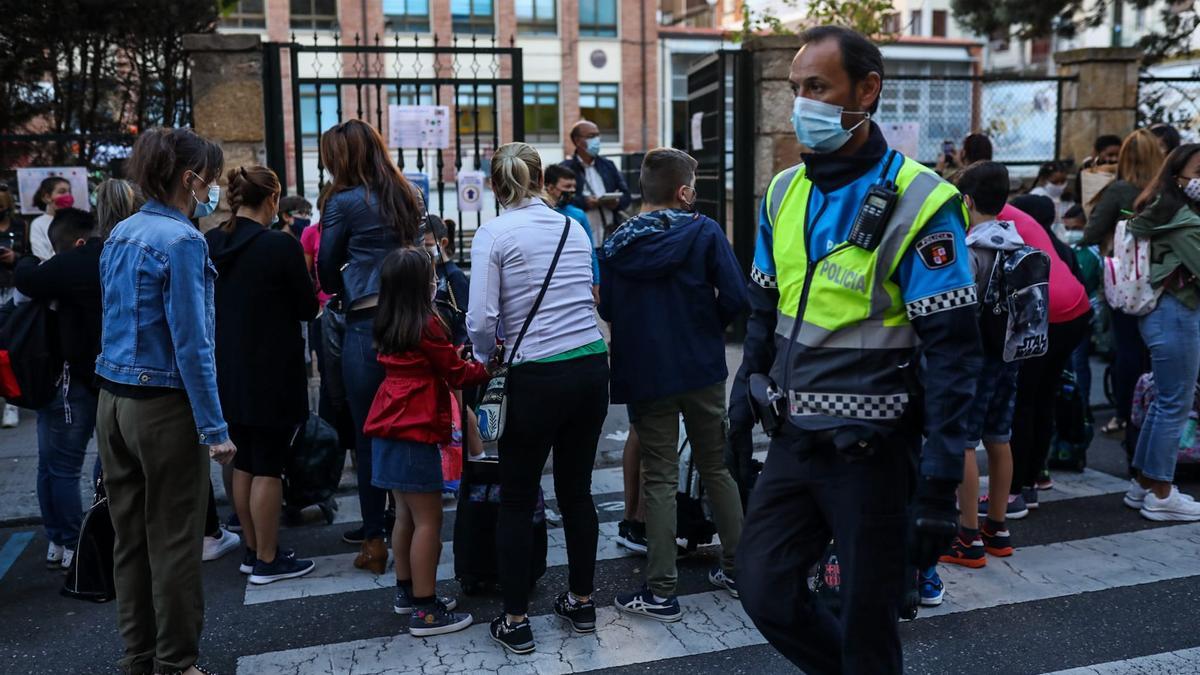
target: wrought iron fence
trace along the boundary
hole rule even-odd
[[[1139,81],[1137,114],[1139,127],[1161,122],[1170,124],[1178,129],[1186,142],[1200,142],[1200,73],[1192,77],[1141,77]]]

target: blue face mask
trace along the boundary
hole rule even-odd
[[[276,229],[276,226],[279,224],[280,220],[278,213],[274,214],[269,226],[272,229]]]
[[[196,205],[193,210],[193,218],[202,218],[212,214],[216,209],[219,202],[220,192],[219,184],[211,184],[208,190],[208,202],[200,202],[193,192],[192,197],[196,201]]]
[[[600,136],[587,139],[586,145],[586,149],[589,155],[594,157],[599,156],[601,147]]]
[[[796,136],[799,142],[814,153],[825,154],[836,152],[849,140],[854,130],[870,119],[870,113],[850,111],[850,114],[864,115],[864,119],[849,129],[843,128],[841,119],[844,108],[801,96],[797,96],[794,101],[792,120]]]

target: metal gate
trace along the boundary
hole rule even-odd
[[[418,38],[364,41],[356,35],[352,44],[342,44],[338,35],[325,42],[314,36],[312,42],[264,43],[264,70],[267,150],[267,163],[297,195],[314,198],[328,179],[318,151],[321,134],[329,127],[355,117],[375,126],[388,141],[389,104],[448,106],[450,113],[450,148],[390,147],[402,172],[424,174],[428,179],[427,211],[443,216],[457,212],[460,257],[465,245],[463,214],[452,186],[462,170],[486,171],[492,154],[501,143],[524,140],[523,50],[514,46],[497,46],[496,39],[454,38],[450,45],[440,44],[437,37],[423,44]],[[483,222],[483,210],[476,213],[475,228]]]

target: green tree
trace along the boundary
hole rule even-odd
[[[888,42],[896,38],[889,25],[889,16],[895,13],[892,0],[783,0],[784,5],[790,7],[800,7],[802,3],[806,6],[804,25],[837,25],[851,28],[880,42]],[[757,34],[794,34],[793,30],[771,12],[751,9],[748,2],[742,2],[742,29],[732,36],[735,41]]]

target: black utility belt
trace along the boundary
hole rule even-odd
[[[879,433],[864,427],[850,426],[841,428],[819,431],[795,430],[790,434],[795,436],[795,447],[802,454],[816,454],[837,453],[848,461],[859,461],[873,457],[882,444],[883,438]]]

